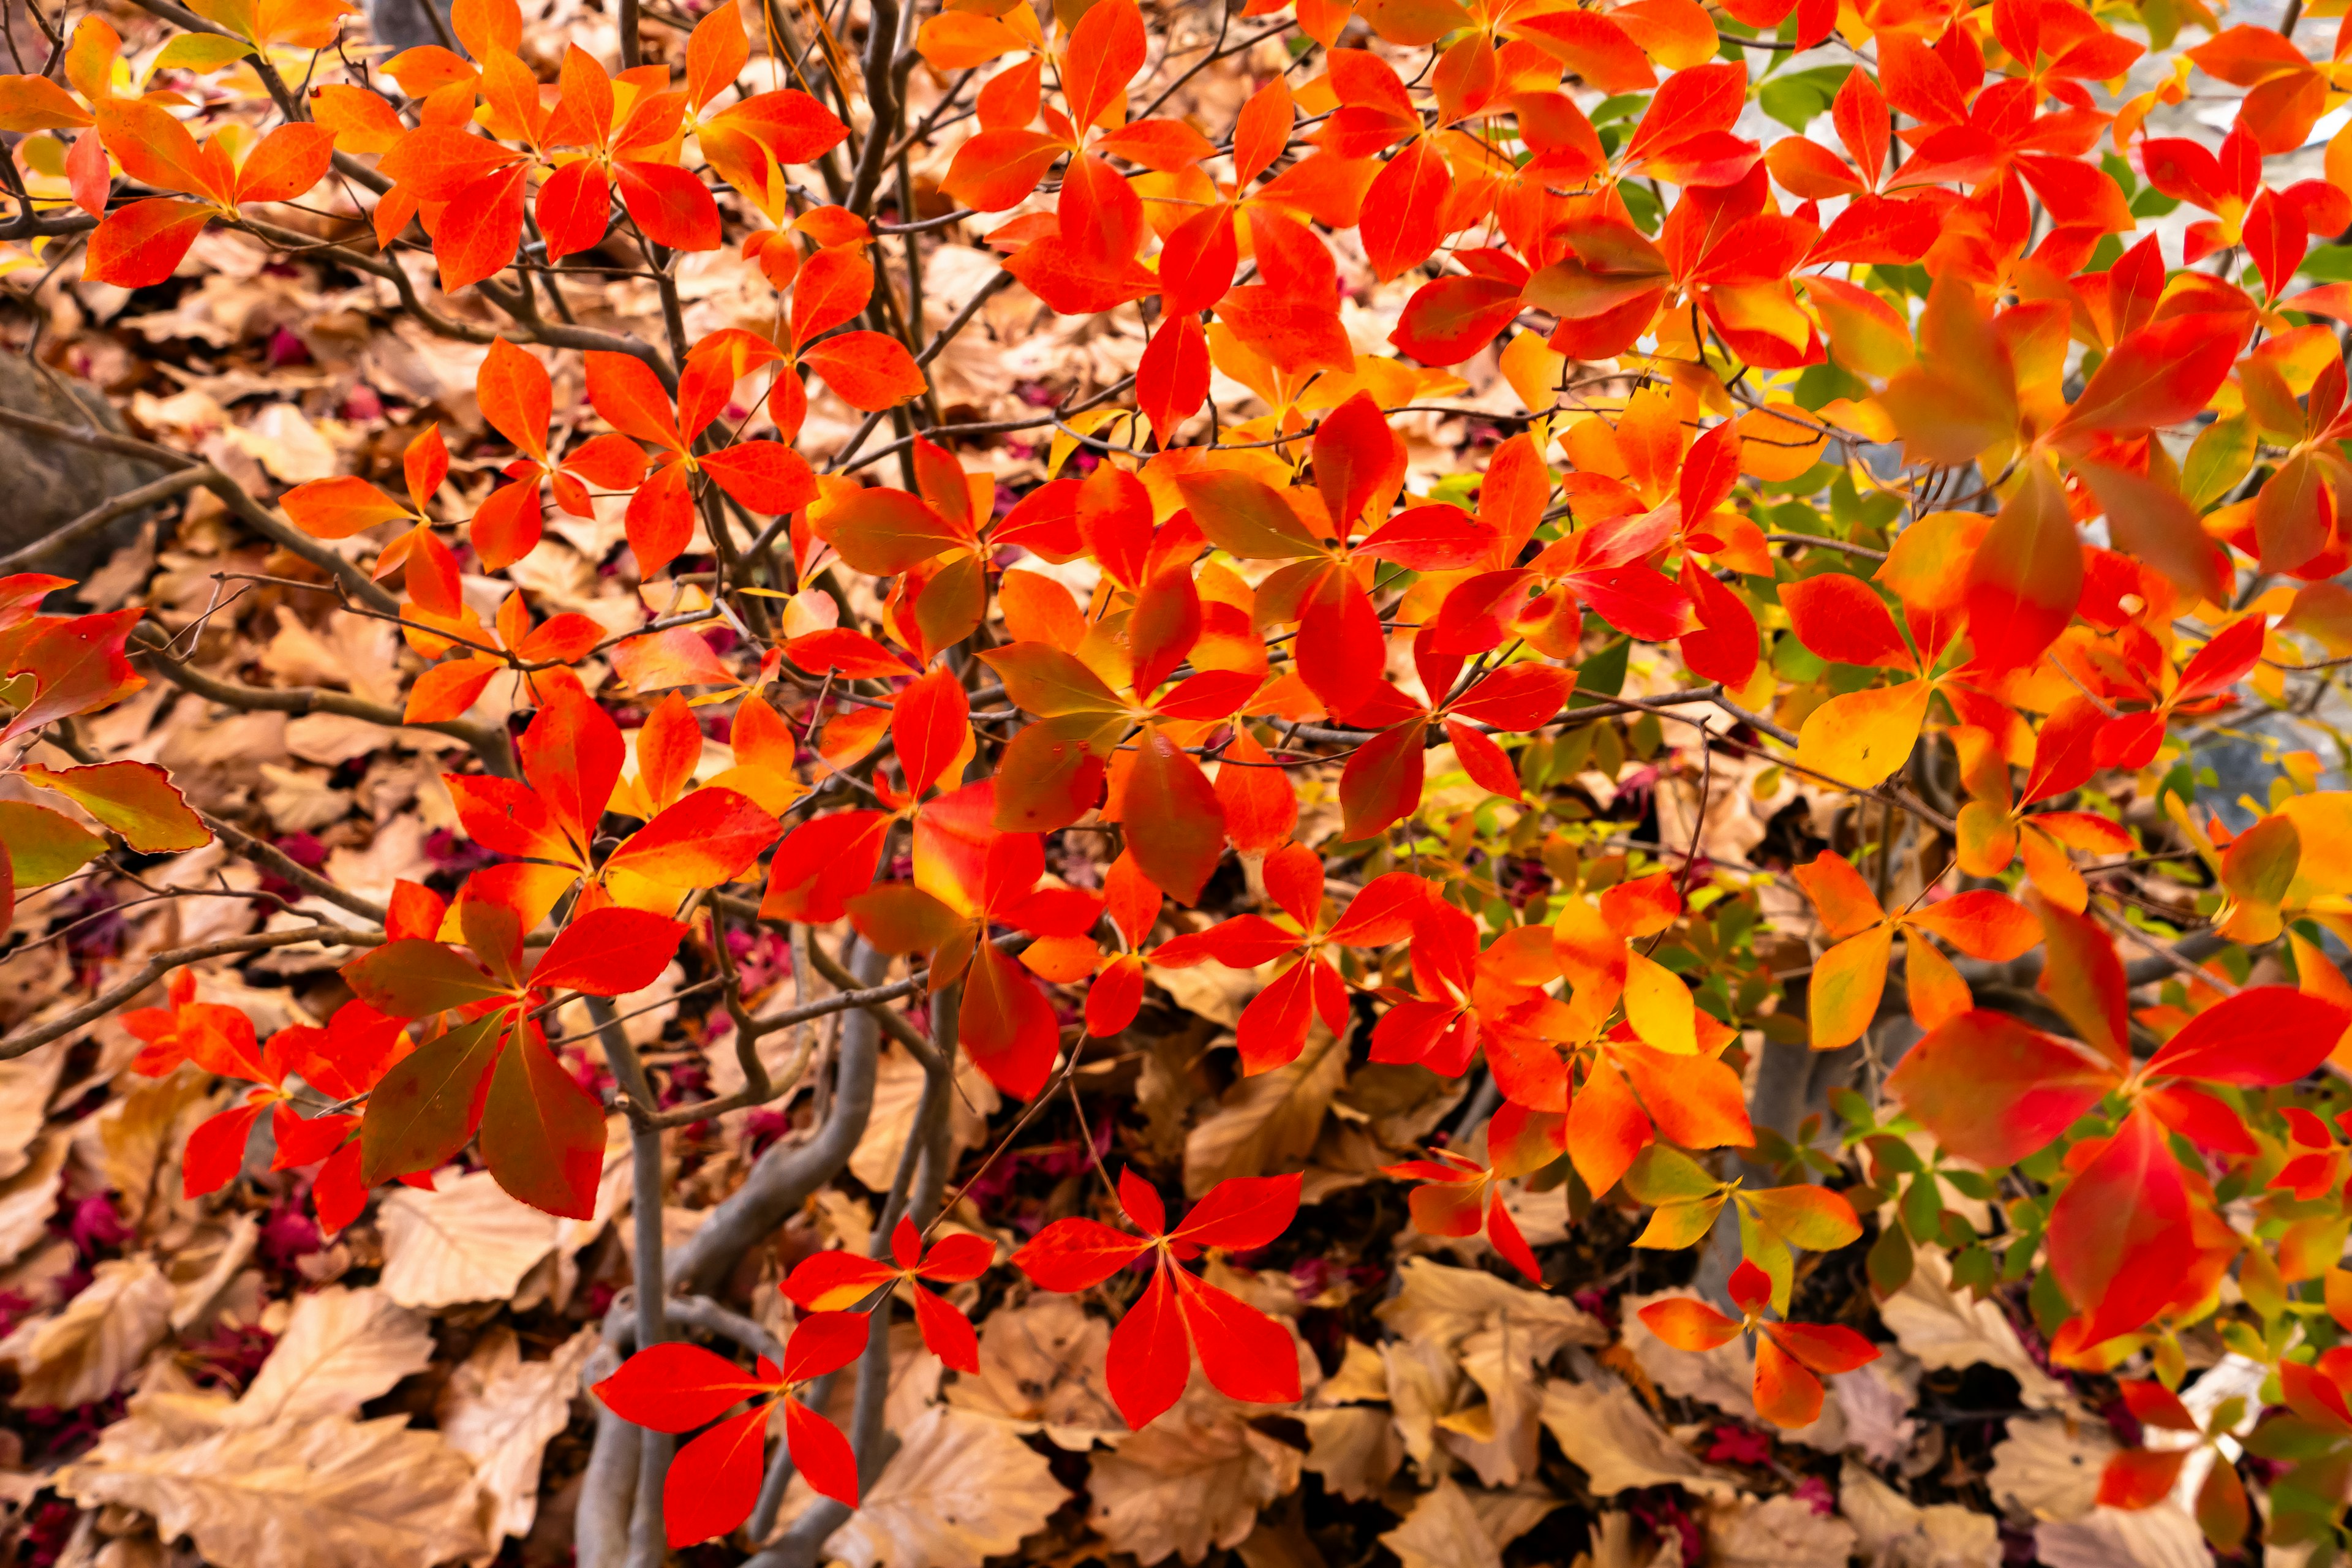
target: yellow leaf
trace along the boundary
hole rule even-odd
[[[1873,689],[1830,699],[1813,710],[1801,726],[1797,761],[1801,767],[1855,789],[1871,789],[1893,774],[1906,761],[1925,718],[1930,689],[1927,681],[1916,679],[1889,687]]]
[[[1640,953],[1629,951],[1626,955],[1626,975],[1623,1000],[1628,1021],[1644,1042],[1660,1049],[1681,1055],[1696,1055],[1697,1048],[1694,1005],[1689,988],[1673,972]]]

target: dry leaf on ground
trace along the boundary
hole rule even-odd
[[[385,1258],[381,1285],[402,1306],[423,1308],[509,1298],[530,1269],[554,1247],[559,1220],[523,1205],[502,1191],[488,1172],[478,1172],[449,1179],[445,1172],[436,1192],[399,1189],[383,1202],[381,1216]]]
[[[1112,1453],[1096,1457],[1089,1483],[1089,1523],[1114,1550],[1129,1553],[1146,1566],[1175,1554],[1188,1563],[1199,1563],[1213,1548],[1236,1546],[1251,1533],[1259,1510],[1299,1484],[1302,1457],[1297,1450],[1264,1435],[1242,1418],[1251,1411],[1202,1391],[1198,1383],[1182,1402],[1143,1431],[1118,1438]]]
[[[1586,1384],[1556,1379],[1543,1387],[1541,1419],[1570,1460],[1585,1471],[1593,1495],[1604,1497],[1652,1486],[1679,1486],[1697,1495],[1727,1498],[1738,1492],[1736,1478],[1705,1464],[1664,1430],[1628,1388],[1617,1384]]]
[[[109,1430],[95,1449],[59,1473],[58,1489],[83,1504],[117,1503],[154,1515],[163,1536],[191,1535],[208,1562],[243,1568],[426,1568],[482,1551],[470,1465],[436,1434],[409,1429],[398,1415],[357,1424],[337,1415],[224,1428],[189,1442],[153,1441],[161,1433],[134,1417]]]
[[[79,1406],[97,1402],[124,1384],[168,1327],[173,1299],[171,1284],[152,1259],[142,1258],[98,1263],[93,1281],[56,1315],[26,1321],[0,1342],[0,1361],[15,1363],[21,1383],[10,1403],[18,1408]]]
[[[601,1337],[593,1328],[583,1328],[543,1360],[523,1361],[515,1333],[502,1327],[488,1334],[444,1386],[435,1414],[444,1441],[472,1460],[478,1482],[493,1503],[488,1528],[493,1536],[529,1534],[537,1511],[541,1455],[547,1442],[568,1426],[574,1398],[581,1391],[581,1371]]]
[[[931,1405],[899,1432],[900,1445],[879,1480],[862,1499],[859,1510],[826,1546],[827,1556],[858,1568],[982,1568],[985,1560],[1013,1552],[1024,1538],[1042,1529],[1069,1494],[1053,1477],[1050,1463],[1025,1444],[1013,1427],[990,1417],[944,1405]]]
[[[1449,1479],[1441,1479],[1436,1487],[1412,1502],[1402,1524],[1379,1537],[1406,1568],[1502,1568],[1503,1557],[1462,1489]]]

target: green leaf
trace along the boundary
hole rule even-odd
[[[119,761],[58,771],[29,763],[21,775],[33,785],[63,793],[142,854],[192,850],[210,844],[213,836],[160,766],[132,761]]]
[[[343,966],[340,972],[360,998],[387,1016],[404,1018],[421,1017],[506,994],[509,988],[488,976],[466,958],[440,943],[419,939],[394,941]]]
[[[105,842],[58,811],[28,803],[0,800],[0,845],[5,847],[15,888],[26,890],[57,882],[71,875],[105,850]]]
[[[221,69],[255,52],[252,45],[243,40],[212,35],[188,33],[174,37],[157,56],[152,68],[181,68],[205,73]]]

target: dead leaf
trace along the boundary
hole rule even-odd
[[[425,1319],[395,1303],[383,1290],[373,1288],[352,1289],[337,1286],[299,1297],[270,1354],[236,1405],[236,1425],[257,1426],[278,1420],[300,1421],[325,1415],[354,1415],[365,1403],[387,1392],[404,1377],[425,1369],[434,1358],[435,1343]]]
[[[386,1257],[380,1284],[397,1304],[414,1308],[433,1308],[462,1302],[509,1299],[532,1266],[554,1247],[558,1220],[507,1195],[486,1171],[445,1180],[437,1192],[399,1189],[383,1202],[380,1220]]]
[[[582,1328],[545,1360],[523,1361],[515,1333],[501,1326],[484,1337],[472,1355],[452,1373],[436,1404],[436,1422],[445,1442],[474,1461],[475,1477],[494,1505],[488,1526],[493,1536],[528,1536],[536,1517],[542,1452],[547,1442],[568,1426],[573,1399],[580,1393],[582,1367],[601,1339],[594,1328]]]
[[[2140,1511],[2101,1507],[2079,1521],[2042,1523],[2033,1532],[2037,1560],[2047,1568],[2209,1568],[2212,1556],[2197,1524],[2176,1505],[2168,1502]]]
[[[943,1405],[931,1405],[900,1431],[900,1446],[877,1482],[863,1496],[857,1511],[825,1545],[826,1557],[860,1568],[887,1563],[901,1568],[983,1568],[984,1560],[1014,1552],[1023,1540],[1042,1529],[1070,1494],[1054,1478],[1050,1463],[1022,1441],[1015,1427],[989,1417]]]
[[[1378,1538],[1398,1557],[1402,1568],[1502,1568],[1503,1557],[1462,1489],[1450,1479],[1441,1479],[1435,1489],[1415,1500],[1402,1524]]]
[[[71,1137],[60,1128],[44,1134],[33,1144],[26,1165],[0,1184],[0,1266],[12,1264],[47,1234],[47,1222],[56,1209],[58,1193],[66,1159],[71,1146]]]
[[[1040,1429],[1060,1447],[1084,1452],[1101,1437],[1126,1429],[1100,1378],[1111,1326],[1102,1319],[1088,1316],[1077,1301],[1064,1295],[1036,1297],[1020,1307],[1001,1307],[979,1324],[979,1376],[961,1376],[949,1388],[948,1400],[957,1406]]]
[[[2010,1420],[2005,1438],[1993,1448],[1993,1467],[1986,1480],[1996,1501],[2045,1521],[2078,1520],[2093,1510],[2105,1465],[2117,1447],[2104,1426],[2071,1422],[2056,1417]]]
[[[1921,1248],[1910,1280],[1879,1307],[1880,1318],[1905,1351],[1931,1371],[1989,1364],[2010,1373],[2020,1384],[2020,1399],[2031,1409],[2062,1409],[2073,1405],[2065,1387],[2034,1363],[1996,1300],[1977,1300],[1951,1288],[1948,1265],[1937,1248]]]
[[[150,1207],[168,1207],[178,1195],[177,1159],[189,1131],[209,1112],[212,1078],[191,1065],[184,1065],[167,1078],[141,1082],[121,1098],[110,1101],[91,1122],[100,1148],[97,1163],[115,1193],[127,1222],[135,1228],[152,1229],[146,1223]]]
[[[468,1461],[436,1434],[409,1429],[398,1415],[357,1424],[338,1416],[278,1421],[256,1427],[227,1426],[192,1441],[177,1442],[135,1415],[108,1429],[97,1447],[58,1475],[58,1489],[86,1506],[120,1504],[152,1514],[163,1536],[191,1535],[207,1561],[245,1568],[423,1568],[482,1552],[486,1545],[475,1520],[475,1492]]]
[[[1921,1508],[1902,1496],[1864,1466],[1847,1459],[1839,1480],[1841,1514],[1853,1525],[1872,1568],[2000,1568],[2003,1553],[1996,1518],[1957,1504],[1938,1503]]]
[[[1792,1496],[1782,1495],[1760,1501],[1744,1497],[1709,1508],[1706,1518],[1707,1568],[1846,1568],[1857,1541],[1855,1529],[1841,1518],[1817,1512],[1811,1505]]]
[[[1184,1142],[1184,1183],[1187,1194],[1198,1198],[1219,1182],[1234,1176],[1274,1174],[1299,1168],[1313,1147],[1333,1098],[1344,1085],[1348,1054],[1344,1039],[1330,1035],[1318,1023],[1299,1058],[1273,1071],[1240,1079],[1223,1096],[1217,1110],[1195,1124]]]
[[[1446,1448],[1472,1464],[1486,1486],[1513,1486],[1532,1472],[1538,1455],[1538,1371],[1568,1345],[1604,1343],[1607,1333],[1595,1320],[1566,1300],[1518,1288],[1481,1270],[1448,1268],[1426,1258],[1408,1258],[1400,1268],[1402,1289],[1374,1311],[1416,1353],[1433,1350],[1449,1356],[1486,1396],[1485,1406],[1452,1405],[1436,1412]],[[1422,1458],[1415,1440],[1415,1421],[1406,1426],[1409,1446]],[[1401,1421],[1407,1418],[1407,1399],[1396,1397]],[[1398,1386],[1397,1361],[1391,1359],[1391,1386]],[[1430,1398],[1441,1384],[1432,1367]]]
[[[1704,1464],[1667,1433],[1627,1388],[1618,1384],[1582,1384],[1556,1379],[1544,1385],[1540,1417],[1567,1457],[1585,1471],[1593,1495],[1604,1497],[1652,1486],[1675,1485],[1698,1495],[1729,1499],[1739,1491],[1735,1477]]]
[[[0,1345],[0,1360],[16,1363],[21,1382],[10,1403],[18,1408],[80,1406],[103,1399],[129,1380],[146,1353],[163,1335],[173,1306],[173,1290],[162,1269],[149,1258],[99,1262],[92,1281],[57,1314],[23,1322]]]
[[[872,1106],[865,1131],[850,1158],[851,1173],[877,1193],[889,1190],[903,1150],[914,1122],[926,1077],[922,1065],[902,1047],[892,1045],[879,1056]],[[958,1052],[950,1112],[950,1162],[979,1144],[986,1135],[988,1119],[1002,1104],[997,1089],[963,1053]],[[714,1072],[714,1086],[725,1091],[730,1072],[737,1088],[742,1080],[730,1047],[711,1056],[715,1068],[723,1061],[726,1068]],[[787,1032],[779,1031],[765,1037],[782,1046],[787,1039]]]
[[[1387,1408],[1356,1405],[1329,1409],[1307,1409],[1291,1413],[1306,1428],[1312,1443],[1304,1466],[1322,1478],[1326,1489],[1355,1502],[1380,1496],[1395,1477],[1406,1456],[1395,1418]]]
[[[1267,1436],[1241,1418],[1241,1408],[1195,1384],[1193,1391],[1144,1430],[1116,1438],[1113,1452],[1095,1458],[1088,1485],[1091,1505],[1087,1521],[1115,1551],[1127,1552],[1147,1566],[1176,1554],[1188,1563],[1198,1563],[1213,1548],[1234,1548],[1252,1532],[1258,1511],[1298,1485],[1303,1458],[1297,1450]]]
[[[34,1163],[34,1144],[41,1132],[49,1101],[63,1069],[68,1045],[59,1041],[0,1063],[0,1182],[15,1176]]]

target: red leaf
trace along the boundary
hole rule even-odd
[[[745,796],[724,787],[705,787],[683,797],[624,842],[607,859],[603,869],[634,874],[670,889],[718,888],[743,874],[778,837],[780,829],[776,816]]]
[[[979,1373],[978,1341],[969,1319],[934,1292],[917,1287],[911,1291],[917,1324],[926,1345],[947,1367],[973,1375]]]
[[[1054,1066],[1058,1048],[1058,1028],[1052,1005],[1025,969],[992,944],[982,943],[967,975],[959,1016],[961,1042],[973,1061],[1003,1092],[1024,1100],[1035,1095]]]
[[[2189,1199],[2183,1173],[2168,1144],[2166,1130],[2144,1107],[2129,1113],[2115,1136],[2072,1181],[2052,1208],[2048,1230],[2050,1266],[2071,1300],[2086,1318],[2082,1342],[2086,1347],[2137,1328],[2171,1302],[2185,1282],[2183,1261],[2196,1252],[2189,1227]]]
[[[150,198],[110,211],[89,237],[85,265],[86,278],[126,288],[141,288],[161,283],[168,279],[215,212],[200,204],[164,198]]]
[[[1113,1330],[1106,1354],[1105,1381],[1112,1398],[1130,1428],[1139,1430],[1173,1405],[1181,1395],[1190,1373],[1191,1356],[1186,1331],[1166,1268],[1155,1269],[1147,1289]]]
[[[817,1493],[855,1509],[859,1496],[856,1458],[845,1436],[831,1422],[794,1398],[784,1400],[786,1442],[799,1473]]]
[[[1780,599],[1799,640],[1815,655],[1836,663],[1909,669],[1916,663],[1884,600],[1858,578],[1843,573],[1834,572],[1780,585]]]
[[[1297,1214],[1302,1184],[1301,1175],[1294,1174],[1267,1177],[1235,1177],[1218,1183],[1195,1205],[1171,1237],[1203,1246],[1245,1250],[1267,1246],[1281,1235]]]
[[[1066,1293],[1089,1289],[1124,1268],[1150,1248],[1149,1241],[1091,1219],[1072,1218],[1054,1222],[1013,1253],[1010,1261],[1036,1284],[1044,1289]]]
[[[2043,1148],[2099,1101],[2118,1079],[2115,1069],[2071,1043],[2041,1032],[2002,1014],[1977,1009],[1944,1023],[1912,1047],[1887,1079],[1886,1089],[1931,1131],[1948,1152],[1988,1166],[2009,1165]]]
[[[607,906],[578,917],[555,938],[531,974],[531,984],[543,990],[572,989],[599,996],[622,995],[651,985],[669,962],[687,929],[678,922],[646,910]]]
[[[1144,874],[1181,904],[1192,906],[1222,857],[1226,830],[1223,808],[1216,789],[1199,766],[1158,725],[1149,725],[1137,736],[1135,763],[1125,784],[1123,816],[1134,826],[1128,843]]]
[[[671,1458],[663,1488],[663,1523],[668,1545],[675,1550],[730,1532],[751,1514],[762,1482],[768,1409],[763,1405],[711,1428],[679,1449]]]
[[[863,1312],[821,1311],[805,1316],[794,1327],[786,1345],[782,1373],[787,1381],[798,1383],[839,1370],[861,1354],[870,1342],[871,1315]]]
[[[509,1039],[492,1073],[480,1128],[480,1148],[484,1163],[505,1192],[537,1209],[563,1217],[584,1220],[593,1215],[604,1150],[604,1111],[599,1099],[581,1085],[537,1037],[537,1028],[527,1028]]]
[[[680,1342],[665,1342],[636,1352],[612,1376],[594,1385],[592,1390],[605,1405],[634,1424],[661,1432],[680,1433],[711,1422],[740,1401],[760,1396],[779,1385],[772,1379],[746,1373],[733,1363],[708,1350]]]
[[[639,161],[621,161],[614,166],[622,204],[651,241],[676,250],[704,251],[719,249],[722,237],[719,214],[709,189],[695,175],[677,165]]]
[[[442,291],[452,292],[490,277],[512,263],[520,243],[524,224],[528,167],[519,165],[489,175],[467,187],[442,211],[433,244]]]
[[[215,1114],[198,1125],[187,1139],[183,1154],[183,1196],[192,1199],[215,1192],[236,1176],[241,1165],[254,1123],[267,1107],[266,1103],[242,1106]]]
[[[1297,1348],[1289,1330],[1275,1319],[1187,1273],[1175,1272],[1180,1307],[1209,1383],[1230,1398],[1258,1403],[1290,1404],[1302,1395]]]
[[[923,394],[928,384],[908,350],[895,339],[876,331],[855,331],[839,334],[803,351],[800,361],[821,376],[843,399],[862,411],[874,412],[894,407]]]
[[[2273,984],[2246,988],[2195,1016],[2153,1055],[2146,1070],[2241,1087],[2261,1087],[2290,1084],[2323,1064],[2352,1019],[2336,1004],[2286,986]]]

